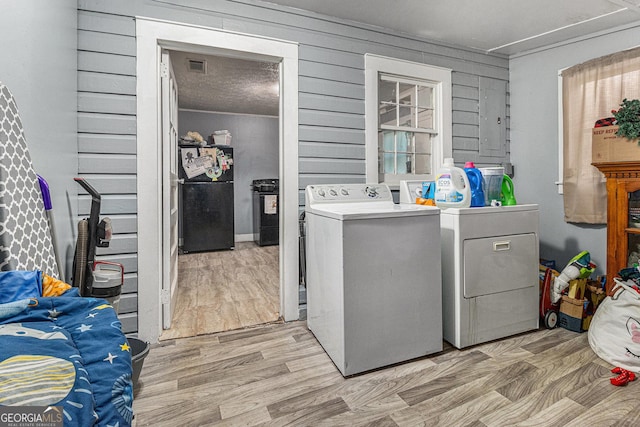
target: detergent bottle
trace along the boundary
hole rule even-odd
[[[470,184],[467,175],[463,169],[454,166],[453,158],[445,158],[444,163],[436,175],[435,188],[435,204],[442,209],[453,207],[462,208],[470,206],[471,200],[471,195]]]
[[[514,193],[514,187],[513,183],[511,179],[508,175],[504,175],[502,183],[501,197],[501,201],[503,206],[512,206],[517,204],[516,199]]]
[[[483,177],[481,171],[475,167],[474,163],[470,161],[465,163],[464,170],[468,178],[470,184],[471,196],[471,207],[481,207],[485,206],[485,199],[483,189]]]

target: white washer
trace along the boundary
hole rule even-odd
[[[533,204],[512,206],[472,208],[450,208],[441,211],[443,294],[443,317],[444,339],[458,348],[462,348],[538,328],[539,316],[539,279],[538,275],[539,255],[538,225],[539,221],[538,205]]]
[[[400,183],[399,196],[399,200],[400,204],[415,204],[417,198],[422,198],[423,196],[422,192],[424,181],[420,180],[401,180]]]
[[[441,268],[439,209],[425,206],[394,204],[389,187],[379,184],[349,184],[345,185],[315,185],[306,187],[307,324],[344,377],[433,353],[442,350]]]

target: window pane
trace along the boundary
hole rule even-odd
[[[415,127],[414,122],[415,107],[399,106],[400,116],[398,125],[401,126],[411,127]]]
[[[391,174],[395,173],[395,155],[392,153],[384,153],[383,156],[384,162],[383,169],[383,173],[387,173]]]
[[[415,157],[415,174],[431,174],[431,156],[429,153],[428,155],[416,154]]]
[[[400,96],[399,103],[401,105],[415,105],[414,99],[415,95],[415,85],[408,84],[404,83],[399,83],[399,92]]]
[[[411,159],[412,155],[410,154],[400,154],[400,152],[397,156],[397,174],[405,174],[410,173],[412,172],[411,163]]]
[[[424,86],[418,86],[418,100],[416,104],[421,107],[425,107],[432,108],[433,106],[433,88]]]
[[[387,81],[380,80],[378,87],[378,98],[380,103],[393,103],[393,104],[397,103],[396,98],[396,83]]]
[[[407,132],[397,132],[397,140],[396,151],[399,152],[406,152],[410,151],[411,139],[411,133]]]
[[[431,153],[431,135],[424,133],[416,133],[414,137],[415,139],[415,153],[420,154],[427,154]]]
[[[384,125],[397,126],[397,119],[396,114],[397,110],[395,105],[381,105],[379,112],[379,121],[381,126]]]
[[[407,135],[406,136],[407,140],[407,152],[411,153],[415,153],[415,140],[414,142],[415,134],[412,132],[402,132]]]
[[[420,108],[418,111],[418,123],[417,127],[423,129],[434,129],[433,114],[433,109],[424,109]]]
[[[382,132],[382,143],[381,150],[387,152],[394,152],[395,150],[395,143],[394,139],[395,135],[395,132],[391,131],[386,131]]]

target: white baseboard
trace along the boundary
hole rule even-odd
[[[254,239],[254,234],[252,233],[248,234],[236,234],[235,237],[235,242],[242,242],[253,241]]]

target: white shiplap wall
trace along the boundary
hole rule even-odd
[[[103,195],[102,213],[113,218],[116,234],[109,249],[98,252],[99,258],[117,261],[125,264],[126,278],[121,310],[124,328],[128,333],[136,330],[137,291],[136,179],[135,16],[143,16],[277,38],[299,43],[299,170],[300,204],[304,204],[303,189],[309,184],[365,181],[364,143],[364,53],[371,53],[453,69],[453,148],[456,161],[473,160],[479,165],[506,162],[509,155],[508,136],[505,142],[505,157],[484,157],[479,154],[479,124],[478,113],[480,77],[508,81],[508,59],[504,57],[433,43],[367,26],[350,23],[293,9],[247,0],[225,1],[189,0],[173,1],[133,0],[78,0],[78,96],[79,170]],[[89,198],[81,198],[80,215],[89,213]]]

